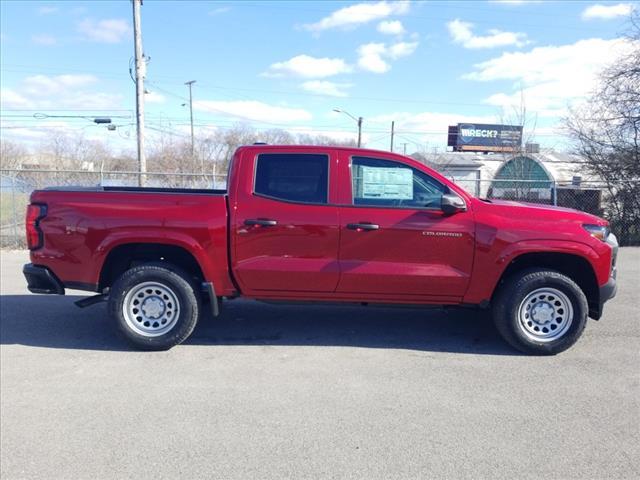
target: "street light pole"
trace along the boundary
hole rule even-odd
[[[348,112],[344,110],[342,110],[338,108],[334,108],[333,111],[337,113],[342,113],[353,119],[353,120],[357,122],[358,129],[357,146],[359,149],[361,146],[361,135],[362,129],[363,117],[357,117],[357,118]]]
[[[146,178],[142,175],[146,172],[146,160],[144,148],[144,74],[145,66],[142,45],[140,11],[142,0],[133,0],[133,16],[135,55],[136,104],[137,147],[139,170],[139,185],[143,186]]]

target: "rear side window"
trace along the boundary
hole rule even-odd
[[[329,159],[327,155],[315,154],[262,154],[258,156],[255,177],[254,193],[277,199],[294,202],[324,204],[328,203],[328,179]]]

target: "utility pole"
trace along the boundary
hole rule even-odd
[[[403,154],[406,155],[407,149],[407,147],[408,143],[403,143]]]
[[[193,116],[192,93],[192,85],[197,81],[192,80],[184,83],[189,87],[189,100],[190,116],[191,138],[191,156],[193,161],[194,155],[194,131]],[[204,174],[204,168],[203,171]]]
[[[146,66],[143,53],[141,32],[140,9],[143,0],[133,0],[133,17],[134,33],[135,55],[136,104],[137,145],[138,162],[139,166],[139,185],[143,186],[146,179],[144,175],[146,172],[146,161],[144,147],[144,81]]]
[[[391,135],[390,148],[390,152],[392,152],[393,154],[394,144],[394,127],[395,121],[392,121],[391,124]]]

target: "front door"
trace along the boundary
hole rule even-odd
[[[413,296],[423,300],[452,299],[462,297],[468,285],[472,267],[474,247],[474,224],[472,212],[467,211],[448,216],[439,208],[442,195],[450,192],[448,187],[421,170],[391,159],[353,156],[343,172],[351,177],[351,205],[340,207],[340,259],[341,275],[337,291],[343,293],[376,294],[381,299],[407,299]]]
[[[262,153],[251,159],[242,159],[245,173],[254,172],[251,182],[238,187],[237,202],[234,206],[232,230],[234,254],[233,270],[243,292],[259,296],[287,292],[334,292],[339,278],[339,267],[337,261],[339,238],[338,207],[329,205],[329,189],[332,155],[289,152],[285,149],[282,153]]]

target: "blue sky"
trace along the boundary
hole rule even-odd
[[[570,105],[578,105],[594,86],[596,73],[630,46],[622,37],[630,11],[638,6],[638,2],[442,1],[365,2],[269,1],[223,2],[146,0],[142,8],[143,45],[148,62],[146,106],[151,135],[159,130],[185,136],[188,132],[189,110],[182,106],[189,92],[183,82],[196,79],[193,91],[196,127],[199,133],[243,122],[261,129],[276,128],[348,138],[355,137],[355,121],[331,110],[337,107],[364,118],[363,133],[367,147],[388,148],[390,121],[396,120],[397,143],[409,142],[409,149],[446,147],[446,125],[461,122],[495,122],[516,120],[515,111],[525,104],[529,129],[542,144],[562,149],[565,143],[555,126]],[[135,89],[128,71],[133,51],[130,1],[71,2],[1,1],[2,137],[37,142],[53,131],[78,132],[133,148],[132,116]],[[112,133],[83,119],[57,118],[53,115],[110,115],[120,127]],[[33,113],[46,113],[49,118],[32,118]]]

